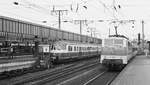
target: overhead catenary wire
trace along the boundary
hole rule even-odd
[[[47,15],[49,15],[49,11],[48,13],[47,10],[42,10],[43,8],[42,9],[40,5],[38,8],[38,5],[35,5],[31,3],[26,3],[30,5],[27,5],[30,7],[26,7],[40,13],[44,11],[46,12],[43,12]],[[106,7],[106,4],[104,2],[103,5],[105,7],[109,9],[110,10],[108,7]],[[64,18],[69,19],[67,18],[73,19],[69,17],[67,17],[66,16],[62,18],[66,19]],[[82,3],[86,3],[84,2],[78,4],[82,6],[84,4]],[[95,5],[94,4],[95,8],[97,7]],[[97,21],[99,20],[95,20],[95,22]],[[98,4],[97,2],[96,4]],[[87,8],[88,10],[88,7]],[[97,8],[97,9],[98,9],[99,8]],[[78,15],[79,15],[79,14],[78,13]],[[93,19],[93,21],[94,21],[94,20]]]

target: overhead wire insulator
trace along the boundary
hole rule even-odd
[[[114,6],[115,11],[117,11],[117,8]]]
[[[119,10],[121,7],[119,4],[118,6]]]
[[[18,2],[14,2],[15,6],[16,5],[20,4]]]
[[[87,10],[87,6],[83,6],[86,10]]]

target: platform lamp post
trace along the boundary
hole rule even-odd
[[[144,36],[145,38],[144,31],[144,21],[142,19],[142,48],[144,51]]]

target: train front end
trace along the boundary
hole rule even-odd
[[[110,68],[113,67],[118,67],[118,66],[122,68],[122,67],[128,63],[128,51],[127,40],[126,40],[122,38],[106,38],[108,39],[103,39],[102,44],[102,52],[100,62],[101,63],[106,66]]]

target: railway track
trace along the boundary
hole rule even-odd
[[[46,76],[43,78],[38,78],[37,80],[33,80],[29,82],[23,84],[30,85],[41,85],[52,81],[57,79],[62,78],[73,73],[83,70],[96,65],[100,63],[90,63],[92,64],[88,64],[80,65],[82,64],[69,68],[68,68],[60,72],[55,72],[57,73],[47,76]]]
[[[66,65],[61,68],[53,70],[52,68],[52,70],[48,70],[35,73],[31,73],[31,75],[23,77],[17,78],[13,78],[15,79],[10,80],[9,85],[11,82],[11,85],[20,85],[24,84],[29,85],[29,84],[34,85],[40,85],[47,82],[50,82],[57,79],[70,74],[75,72],[91,67],[89,66],[93,66],[97,64],[98,64],[98,60],[97,59],[95,60],[88,60],[87,62],[87,60],[83,62],[82,60],[82,63],[80,62],[67,65]]]
[[[110,85],[111,83],[116,77],[120,72],[110,71],[105,71],[100,74],[91,79],[82,85]]]

